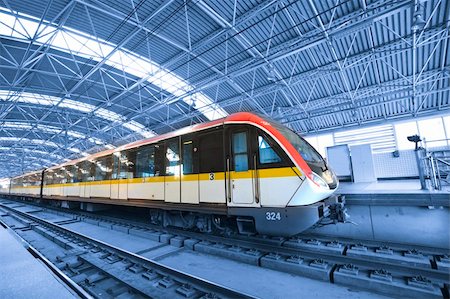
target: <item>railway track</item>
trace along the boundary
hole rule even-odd
[[[114,246],[82,234],[46,220],[12,208],[0,202],[0,207],[21,224],[20,230],[33,230],[66,250],[59,251],[55,266],[69,278],[66,282],[75,282],[85,290],[90,296],[98,298],[116,298],[120,297],[147,298],[230,298],[255,298],[252,296],[183,272]],[[91,298],[87,295],[78,293],[82,298]],[[8,227],[9,225],[2,221],[3,226]]]
[[[400,296],[436,298],[448,297],[448,291],[450,262],[448,258],[448,253],[430,248],[416,248],[399,244],[377,244],[360,240],[335,240],[321,236],[306,236],[288,239],[282,238],[263,238],[236,236],[228,237],[204,234],[176,229],[164,229],[131,221],[89,214],[84,212],[58,211],[57,213],[75,215],[84,221],[109,226],[113,229],[127,230],[128,234],[138,234],[144,237],[170,244],[177,244],[198,252],[214,255],[246,263],[343,285],[356,287],[379,293]]]

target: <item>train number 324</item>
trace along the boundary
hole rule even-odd
[[[266,217],[266,220],[271,221],[279,221],[281,220],[281,216],[280,212],[267,212],[265,213]]]

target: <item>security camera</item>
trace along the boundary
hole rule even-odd
[[[408,141],[416,143],[415,144],[415,150],[419,149],[418,148],[418,143],[422,140],[419,135],[416,134],[416,135],[409,136],[407,137]]]

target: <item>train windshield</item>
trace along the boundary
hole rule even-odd
[[[301,155],[307,163],[323,163],[324,161],[320,154],[305,140],[294,132],[288,128],[278,123],[273,121],[269,121],[271,125],[277,129],[294,147]]]

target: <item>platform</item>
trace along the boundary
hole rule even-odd
[[[0,298],[57,298],[61,299],[66,298],[77,298],[77,296],[67,287],[39,260],[33,257],[20,242],[20,240],[15,238],[6,228],[0,226],[0,285]]]
[[[345,195],[349,204],[372,204],[395,205],[418,206],[439,206],[450,207],[450,186],[444,186],[442,190],[435,190],[430,187],[429,190],[421,190],[420,180],[383,180],[381,181],[366,183],[340,182],[337,193]]]
[[[341,182],[336,194],[345,195],[347,212],[350,216],[349,223],[333,225],[311,229],[308,233],[353,239],[370,240],[381,242],[397,242],[436,248],[449,249],[450,236],[448,230],[450,219],[450,191],[446,190],[421,190],[419,180],[388,180],[369,183],[359,183]]]

